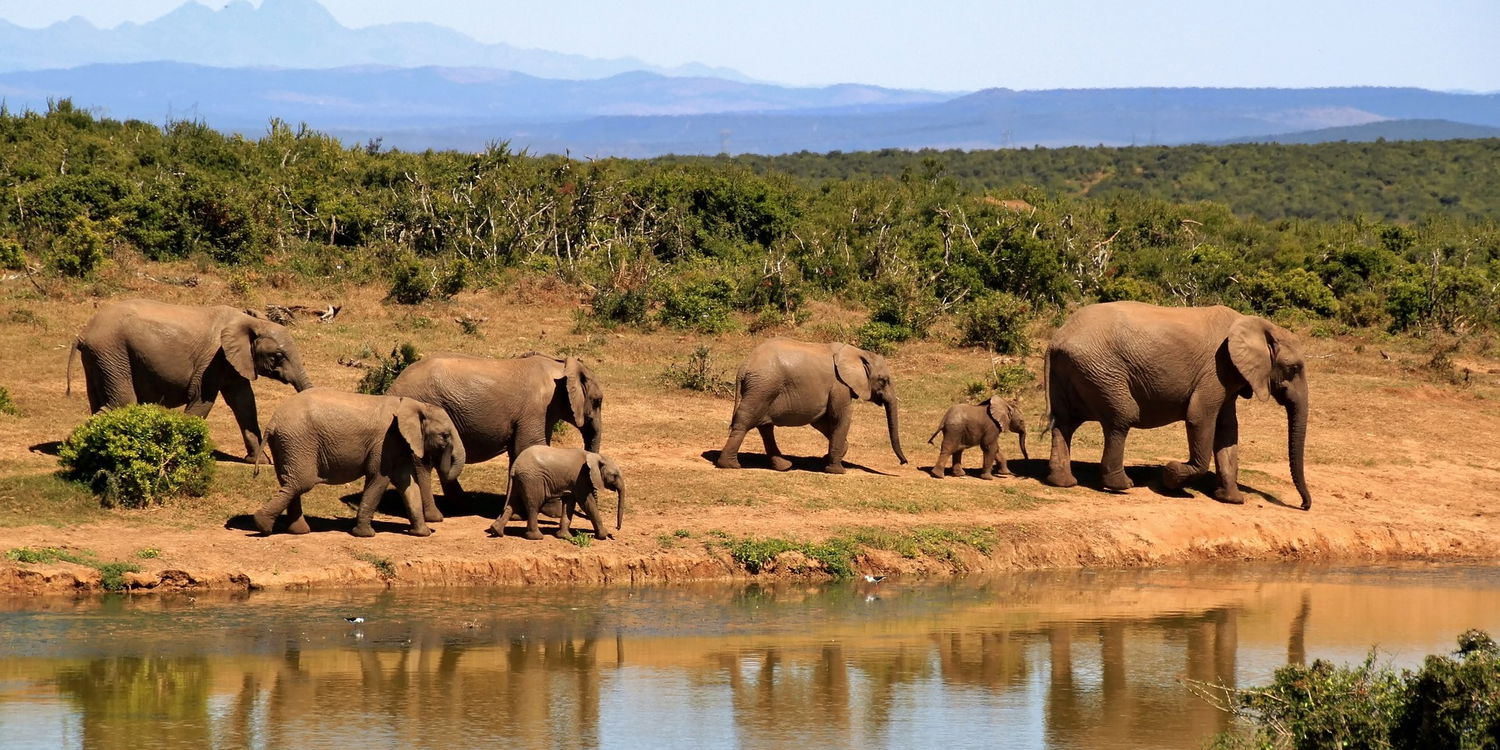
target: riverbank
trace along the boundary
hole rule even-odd
[[[0,288],[6,316],[0,348],[0,375],[22,414],[0,417],[0,552],[0,592],[26,594],[99,589],[108,562],[138,567],[112,581],[133,591],[546,583],[633,583],[826,574],[936,575],[962,571],[1155,565],[1218,560],[1495,560],[1500,550],[1500,360],[1462,348],[1452,355],[1457,369],[1434,373],[1425,342],[1303,334],[1312,391],[1307,473],[1315,504],[1307,514],[1280,502],[1296,498],[1285,463],[1285,414],[1273,404],[1240,402],[1242,479],[1247,505],[1221,506],[1199,488],[1169,494],[1157,482],[1158,465],[1186,453],[1182,426],[1132,433],[1125,455],[1137,488],[1117,495],[1094,490],[1100,440],[1097,425],[1081,429],[1075,442],[1080,487],[1063,490],[1040,484],[1047,454],[1040,391],[1026,389],[1021,405],[1032,430],[1029,460],[1021,460],[1009,435],[1001,446],[1017,476],[988,482],[971,477],[935,480],[922,473],[937,451],[923,442],[945,409],[1000,366],[1020,363],[1039,376],[1039,357],[993,362],[988,354],[927,341],[903,345],[889,357],[901,397],[903,444],[912,464],[901,467],[891,453],[878,407],[858,405],[845,476],[822,475],[810,457],[790,472],[715,470],[710,459],[724,439],[733,398],[683,390],[663,379],[664,370],[708,346],[710,369],[726,379],[757,340],[776,333],[817,340],[848,340],[863,315],[823,304],[799,327],[718,335],[576,329],[576,300],[569,290],[522,282],[506,290],[465,293],[450,302],[408,307],[382,304],[383,289],[340,286],[255,288],[198,273],[195,287],[167,282],[194,270],[153,267],[150,276],[117,273],[108,293],[190,303],[342,305],[332,323],[301,317],[292,329],[315,384],[352,389],[364,370],[352,366],[407,340],[424,352],[460,351],[503,357],[531,350],[583,357],[600,376],[606,391],[604,449],[623,466],[631,492],[623,529],[613,541],[494,539],[485,534],[504,486],[505,459],[467,467],[464,483],[475,495],[461,506],[438,501],[450,515],[427,540],[407,537],[398,516],[380,515],[372,540],[347,535],[353,514],[341,501],[359,486],[320,487],[305,498],[314,534],[258,537],[243,518],[275,491],[274,477],[224,455],[211,493],[143,511],[105,510],[81,490],[56,479],[52,445],[88,416],[80,378],[72,398],[63,397],[68,343],[94,307],[84,289],[30,290],[13,281]],[[820,456],[827,444],[805,427],[777,432],[788,456]],[[226,452],[238,451],[232,415],[221,404],[208,419],[215,441]],[[263,423],[292,389],[262,379],[255,384]],[[746,467],[757,465],[759,442],[746,441]]]

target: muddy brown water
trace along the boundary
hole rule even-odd
[[[1319,658],[1355,663],[1375,644],[1391,664],[1413,666],[1427,653],[1452,650],[1456,634],[1472,626],[1500,632],[1500,568],[1426,565],[1322,567],[1260,565],[1153,570],[1048,572],[927,582],[670,586],[653,588],[458,589],[0,601],[0,746],[7,748],[540,748],[1201,747],[1230,720],[1187,688],[1187,681],[1243,686],[1264,682],[1282,664]]]

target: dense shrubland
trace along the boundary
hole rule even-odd
[[[44,274],[88,279],[113,257],[182,258],[245,268],[268,277],[299,275],[385,284],[394,303],[414,304],[489,283],[512,271],[553,275],[574,286],[593,304],[586,324],[661,326],[715,332],[747,324],[757,330],[803,319],[810,298],[833,298],[869,309],[869,321],[852,334],[875,350],[941,331],[956,342],[1022,353],[1027,321],[1082,301],[1130,299],[1179,304],[1223,303],[1329,333],[1348,328],[1457,333],[1492,330],[1500,320],[1500,205],[1493,192],[1499,142],[1398,143],[896,154],[639,161],[529,157],[498,143],[481,153],[384,151],[375,143],[349,149],[326,135],[274,121],[259,139],[227,136],[192,121],[158,125],[99,119],[63,100],[44,113],[0,114],[0,264]],[[1111,176],[1087,191],[1072,184],[1102,171]],[[1378,203],[1367,202],[1370,180],[1380,183]]]

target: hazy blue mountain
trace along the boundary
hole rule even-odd
[[[653,66],[632,58],[600,59],[500,44],[485,44],[446,27],[422,23],[383,24],[357,29],[345,28],[315,0],[264,0],[259,9],[244,0],[233,0],[219,10],[191,1],[162,17],[145,23],[126,23],[111,29],[100,29],[78,17],[41,29],[25,28],[0,20],[0,70],[34,70],[104,63],[175,61],[222,67],[273,66],[292,68],[324,68],[356,65],[477,67],[511,70],[541,77],[579,79],[600,78],[641,69],[671,75],[710,76],[742,81],[745,77],[732,70],[695,64],[668,68]]]
[[[0,95],[11,109],[44,109],[48,100],[66,97],[110,117],[161,122],[169,117],[204,120],[219,128],[253,132],[263,128],[270,116],[327,129],[434,129],[480,123],[525,123],[581,120],[598,116],[674,115],[746,111],[865,112],[943,101],[952,95],[855,85],[797,88],[696,77],[672,77],[636,71],[594,80],[545,79],[508,71],[427,67],[406,69],[379,67],[298,70],[247,68],[215,68],[179,63],[138,63],[0,73]]]
[[[1223,143],[1260,143],[1307,144],[1344,141],[1351,142],[1371,142],[1382,139],[1389,141],[1472,139],[1500,138],[1500,127],[1474,125],[1438,119],[1405,119],[1401,120],[1391,120],[1355,126],[1328,128],[1290,133],[1233,139]]]

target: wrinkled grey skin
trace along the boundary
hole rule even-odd
[[[943,466],[951,459],[951,476],[964,476],[961,457],[967,447],[981,446],[983,453],[980,478],[987,480],[993,479],[992,469],[998,464],[998,475],[1011,475],[1003,453],[999,450],[999,437],[1002,432],[1009,431],[1017,434],[1019,447],[1023,457],[1029,459],[1026,444],[1026,426],[1017,401],[994,396],[976,405],[958,404],[950,407],[928,441],[930,445],[940,432],[943,436],[938,456],[930,472],[934,478],[943,479]]]
[[[143,300],[125,300],[102,304],[75,340],[68,358],[68,391],[71,395],[73,350],[81,356],[91,412],[137,403],[153,403],[173,408],[186,406],[186,413],[205,418],[221,394],[234,415],[242,433],[247,460],[254,460],[262,439],[251,381],[262,374],[303,391],[311,386],[298,351],[285,327],[226,306],[186,306]]]
[[[884,357],[844,344],[809,343],[786,338],[772,338],[753,349],[738,371],[736,401],[728,438],[715,463],[720,468],[739,468],[738,451],[749,429],[758,429],[773,469],[783,472],[792,464],[781,455],[774,436],[774,427],[811,425],[829,439],[825,471],[837,474],[846,472],[843,461],[856,398],[885,406],[891,448],[903,465],[907,462],[900,445],[898,404],[890,371]]]
[[[557,359],[532,352],[512,359],[495,359],[462,354],[428,355],[401,372],[387,393],[419,400],[445,409],[457,428],[471,463],[487,461],[507,452],[512,461],[529,446],[550,444],[553,425],[562,420],[578,428],[588,450],[598,451],[602,434],[602,386],[592,372],[576,358]],[[463,490],[456,480],[443,479],[441,484],[446,498],[461,498]],[[443,520],[435,505],[425,506],[423,511],[429,523]]]
[[[559,517],[558,538],[572,537],[570,522],[576,506],[581,505],[594,527],[595,537],[610,540],[614,535],[605,527],[597,507],[597,494],[606,489],[617,492],[616,531],[621,527],[626,499],[623,478],[616,463],[607,457],[583,449],[537,445],[525,449],[511,465],[504,509],[489,530],[499,537],[514,513],[521,513],[527,522],[526,539],[537,540],[543,538],[538,526],[538,516],[543,513]]]
[[[1048,483],[1065,487],[1075,485],[1070,454],[1072,434],[1082,422],[1099,421],[1106,439],[1101,466],[1104,488],[1119,491],[1133,486],[1123,469],[1124,444],[1130,428],[1149,428],[1186,421],[1190,457],[1187,463],[1170,462],[1164,467],[1163,484],[1174,489],[1209,471],[1211,459],[1217,467],[1219,486],[1213,496],[1226,504],[1244,502],[1237,484],[1238,446],[1237,398],[1274,398],[1288,413],[1288,464],[1305,511],[1312,504],[1304,476],[1304,454],[1308,409],[1308,387],[1301,348],[1296,335],[1262,318],[1244,315],[1226,307],[1168,308],[1133,302],[1116,302],[1086,306],[1073,313],[1050,341],[1045,367],[1052,426],[1052,450]]]
[[[430,502],[432,491],[427,469],[436,469],[441,477],[457,479],[465,463],[464,448],[451,421],[443,409],[414,400],[386,395],[359,394],[314,387],[282,402],[267,428],[267,437],[280,489],[253,517],[260,532],[271,534],[276,517],[285,511],[289,519],[288,531],[297,535],[309,531],[301,506],[301,496],[318,484],[342,484],[363,477],[365,481],[353,536],[373,537],[372,517],[388,485],[405,495],[412,525],[409,533],[424,537],[432,533],[421,512],[424,502]],[[410,492],[413,478],[420,498]]]

